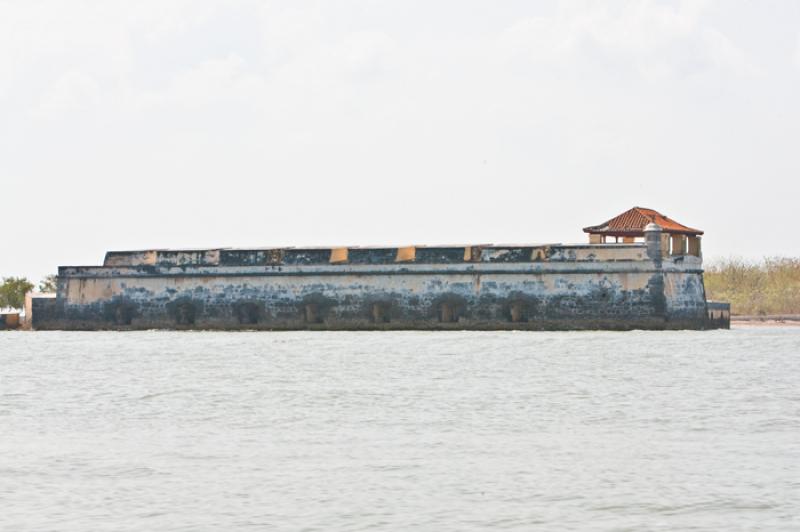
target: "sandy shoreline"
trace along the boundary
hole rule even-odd
[[[775,317],[731,316],[731,327],[800,327],[800,316]]]

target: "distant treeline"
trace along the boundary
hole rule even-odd
[[[758,262],[735,258],[713,261],[705,267],[705,286],[708,299],[731,302],[731,314],[744,315],[800,314],[800,258],[773,257]]]

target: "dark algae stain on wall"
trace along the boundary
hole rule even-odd
[[[31,301],[30,324],[38,329],[253,329],[276,330],[307,329],[335,330],[388,329],[556,330],[565,329],[694,329],[728,327],[730,311],[726,303],[706,301],[700,246],[702,231],[683,225],[652,209],[635,207],[601,224],[585,228],[590,244],[404,246],[400,247],[324,247],[108,251],[103,266],[59,267],[57,297]]]

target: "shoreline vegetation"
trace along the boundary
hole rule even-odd
[[[706,266],[704,277],[707,298],[711,300],[726,301],[730,302],[732,320],[757,324],[765,322],[800,324],[800,258],[778,257],[768,257],[758,261],[751,261],[739,258],[730,258],[714,261]]]

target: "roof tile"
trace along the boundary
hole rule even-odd
[[[645,226],[652,222],[659,225],[665,232],[690,235],[702,235],[704,231],[686,226],[652,209],[640,207],[635,207],[599,225],[587,227],[582,230],[587,233],[604,234],[614,236],[643,236]]]

